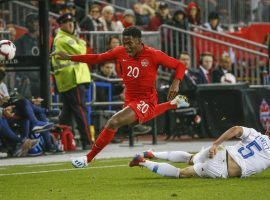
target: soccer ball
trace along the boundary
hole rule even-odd
[[[235,84],[236,83],[236,79],[234,75],[230,73],[228,73],[224,74],[221,78],[221,83],[228,84]]]
[[[7,40],[1,40],[0,43],[0,59],[1,61],[6,60],[10,60],[14,58],[15,56],[16,48],[15,46],[11,41]]]

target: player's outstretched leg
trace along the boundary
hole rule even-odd
[[[130,167],[138,166],[142,166],[147,168],[153,172],[158,174],[162,176],[169,177],[179,178],[180,174],[180,169],[173,166],[167,163],[159,163],[151,161],[146,160],[140,155],[136,155],[133,159],[129,164]]]
[[[93,145],[90,151],[91,152],[88,152],[86,156],[76,158],[72,158],[71,160],[72,164],[75,168],[82,168],[86,167],[88,163],[92,161],[92,160],[106,145],[110,143],[113,138],[115,134],[116,130],[113,130],[106,128],[99,134],[99,136]]]
[[[154,115],[150,116],[149,118],[145,120],[145,122],[150,120],[160,115],[166,111],[169,110],[179,108],[184,108],[189,107],[190,104],[188,102],[186,97],[181,95],[177,95],[173,100],[163,103],[156,105],[155,110],[155,111]]]
[[[172,151],[156,152],[149,150],[148,150],[144,152],[143,153],[144,158],[153,159],[153,158],[169,160],[169,161],[174,162],[189,163],[190,160],[192,156],[193,155],[187,152],[181,151]]]
[[[102,130],[97,139],[93,145],[92,148],[89,153],[88,152],[86,156],[87,158],[87,163],[91,162],[96,155],[107,145],[111,142],[113,138],[119,127],[126,125],[128,125],[133,123],[138,120],[136,114],[131,108],[127,107],[118,112],[110,118],[106,124],[104,129]],[[85,157],[80,157],[82,158],[73,158],[72,161],[73,166],[77,168],[85,167],[88,166],[80,163],[84,163]]]

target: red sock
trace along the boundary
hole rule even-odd
[[[99,136],[93,145],[91,150],[86,154],[88,163],[92,161],[92,160],[106,145],[110,143],[114,136],[117,130],[106,129],[106,127],[100,134]]]
[[[155,112],[153,116],[150,116],[150,118],[145,120],[145,122],[150,120],[160,115],[166,111],[169,110],[177,108],[177,106],[175,105],[171,105],[170,101],[167,102],[159,104],[157,104],[155,108]]]

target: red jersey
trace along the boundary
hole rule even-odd
[[[100,54],[96,54],[76,55],[71,57],[72,61],[82,62],[91,64],[95,64],[102,63],[108,61],[116,61],[120,64],[120,68],[124,84],[125,84],[125,91],[126,101],[149,99],[156,97],[156,93],[155,84],[157,76],[157,70],[160,65],[172,69],[176,69],[176,78],[182,80],[186,68],[184,64],[174,58],[170,57],[161,51],[144,45],[142,50],[136,57],[132,57],[127,54],[125,48],[122,46],[117,47],[114,49],[104,53]]]

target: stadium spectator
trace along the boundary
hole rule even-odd
[[[195,25],[199,25],[201,24],[200,19],[200,9],[196,3],[195,2],[190,2],[188,5],[187,9],[186,7],[186,13],[188,18],[188,22],[191,24]]]
[[[15,87],[16,83],[16,72],[14,71],[12,72],[6,72],[5,84],[6,83],[8,85],[9,91],[13,91]],[[17,32],[15,27],[13,23],[8,23],[6,27],[6,31],[9,31],[9,40],[13,42],[14,43],[15,43],[16,37]]]
[[[173,44],[173,48],[174,48],[173,52],[176,54],[176,52],[181,52],[186,51],[187,47],[187,39],[186,34],[182,34],[177,31],[173,31],[173,37],[172,35]],[[185,12],[181,10],[176,10],[173,16],[172,20],[170,24],[171,25],[178,28],[186,30],[188,26],[188,25]],[[179,55],[175,55],[174,55],[175,57]]]
[[[5,23],[4,19],[0,19],[0,31],[4,31],[6,28],[6,21]]]
[[[122,22],[123,28],[127,28],[135,25],[135,15],[133,11],[134,10],[128,9],[124,11]]]
[[[89,86],[90,80],[90,73],[87,65],[86,64],[68,61],[59,60],[54,57],[52,59],[52,64],[54,72],[54,76],[56,81],[56,85],[61,97],[63,104],[62,110],[59,121],[60,124],[68,125],[70,126],[72,122],[72,115],[75,118],[78,128],[83,149],[88,149],[91,141],[87,122],[86,118],[85,97],[85,89]],[[56,52],[63,51],[71,55],[77,53],[82,54],[86,54],[86,44],[84,40],[80,39],[74,35],[74,20],[73,16],[69,13],[62,15],[58,18],[58,22],[60,25],[60,29],[57,34],[54,40],[53,47]]]
[[[20,138],[11,128],[8,123],[6,119],[6,117],[13,117],[12,109],[14,107],[10,106],[5,108],[0,107],[0,138],[3,143],[2,145],[4,145],[7,150],[8,150],[10,155],[17,157],[26,156],[29,150],[37,144],[38,144],[39,140],[32,140],[28,138],[24,138],[22,133]]]
[[[203,149],[198,153],[194,155],[183,151],[161,152],[156,152],[148,151],[144,152],[142,157],[141,155],[136,155],[129,165],[131,167],[138,166],[142,166],[162,176],[178,178],[198,177],[205,178],[228,178],[239,177],[244,178],[261,172],[270,167],[270,160],[269,153],[270,145],[269,134],[264,135],[251,128],[235,126],[225,132],[215,141],[214,141],[210,147]],[[193,166],[180,169],[166,163],[159,163],[143,159],[143,156],[146,158],[156,158],[165,159],[174,162],[188,163]],[[241,141],[232,146],[223,146],[222,143],[234,137],[239,138]]]
[[[203,27],[208,29],[211,30],[217,31],[219,32],[223,32],[223,29],[220,24],[219,18],[219,14],[216,12],[211,12],[210,14],[209,12],[208,22],[206,22],[203,26]]]
[[[9,31],[9,40],[13,42],[15,42],[16,38],[16,34],[17,32],[15,27],[10,25],[11,26],[6,27],[6,31]]]
[[[53,124],[49,122],[45,121],[40,121],[36,118],[33,106],[31,102],[20,95],[19,94],[15,94],[10,96],[6,85],[3,81],[6,74],[5,69],[6,68],[0,67],[0,96],[1,102],[4,104],[0,105],[4,107],[12,105],[14,109],[14,113],[21,118],[20,119],[20,120],[25,119],[30,121],[31,130],[34,132],[43,132],[44,130],[48,130],[52,128]],[[29,130],[26,127],[24,133],[27,134]]]
[[[115,63],[113,62],[104,62],[100,67],[99,75],[104,76],[102,77],[110,78],[114,79],[117,78],[115,74]],[[119,101],[124,100],[123,89],[123,87],[122,82],[113,82],[112,85],[112,95],[113,93],[112,100],[115,101]],[[108,90],[105,88],[100,88],[97,93],[96,96],[97,101],[99,101],[103,102],[108,100]]]
[[[80,62],[86,62],[91,64],[100,63],[113,60],[117,60],[122,66],[123,81],[125,85],[125,101],[123,109],[118,112],[108,120],[102,132],[100,133],[91,150],[86,156],[72,159],[73,166],[79,168],[86,167],[89,162],[112,140],[118,128],[138,122],[143,123],[159,115],[168,110],[177,108],[178,107],[185,107],[189,106],[186,99],[177,94],[179,89],[179,84],[184,75],[185,67],[182,63],[160,51],[149,47],[143,44],[141,39],[142,35],[141,31],[137,28],[133,26],[125,29],[122,34],[123,36],[123,45],[105,53],[99,54],[92,54],[72,56],[62,52],[56,52],[51,55],[56,56],[60,59],[69,60]],[[168,97],[168,102],[161,104],[157,104],[157,95],[155,85],[157,70],[159,65],[176,70],[176,76],[169,90]]]
[[[180,91],[185,92],[186,92],[185,95],[187,95],[189,98],[190,100],[190,95],[192,95],[187,93],[194,93],[196,89],[196,72],[194,68],[191,68],[191,58],[188,52],[181,52],[179,56],[179,60],[184,63],[187,69],[185,72],[185,74],[182,82],[180,87]]]
[[[37,13],[29,13],[25,18],[25,25],[28,31],[22,36],[15,41],[16,51],[16,56],[39,56],[40,54],[40,50],[39,35],[40,37],[39,28],[39,17]],[[18,92],[26,98],[30,99],[33,96],[40,96],[40,81],[39,72],[35,71],[34,71],[30,73],[20,72],[16,73],[16,88],[18,88]]]
[[[259,3],[258,9],[259,19],[261,21],[265,22],[269,22],[270,20],[270,16],[269,12],[270,8],[270,1],[268,0],[261,0]]]
[[[195,113],[194,115],[189,115],[179,114],[179,116],[176,112],[172,111],[168,111],[169,124],[170,130],[167,134],[166,140],[178,138],[184,140],[186,140],[199,137],[197,133],[197,124],[194,124]],[[180,86],[180,90],[182,95],[184,95],[188,98],[189,102],[192,107],[196,107],[197,105],[196,92],[196,88],[197,88],[195,80],[196,80],[196,75],[195,77],[196,72],[194,68],[191,68],[191,58],[188,52],[181,52],[178,58],[182,63],[184,63],[187,69],[185,72],[185,74]],[[180,123],[177,123],[177,120],[180,120]]]
[[[195,78],[196,84],[208,84],[212,82],[211,71],[213,64],[213,55],[210,53],[206,52],[206,53],[201,54],[200,59],[200,64],[199,68],[196,73],[196,80]]]
[[[150,18],[155,16],[155,15],[159,8],[159,3],[156,2],[156,0],[144,0],[144,4],[143,2],[142,7],[145,13],[150,16]]]
[[[171,24],[171,21],[172,17],[169,10],[168,5],[167,3],[161,2],[159,5],[159,9],[156,13],[155,16],[150,19],[149,26],[149,30],[152,31],[157,31],[160,25],[165,24]]]
[[[118,36],[111,36],[109,39],[107,47],[107,51],[112,50],[117,47],[120,46],[120,40]],[[120,62],[115,61],[115,71],[118,78],[121,78],[122,76],[121,71],[121,67],[119,63]]]
[[[186,30],[188,25],[187,22],[186,15],[184,11],[182,10],[176,10],[173,15],[172,22],[169,24],[176,27],[182,29]]]
[[[111,50],[119,46],[120,46],[120,40],[118,36],[112,36],[109,38],[107,50]]]
[[[76,33],[81,31],[80,25],[80,21],[85,17],[84,11],[82,11],[80,7],[76,7],[76,6],[73,1],[67,1],[65,4],[60,7],[60,9],[59,14],[61,15],[69,13],[72,14],[75,20],[75,31]],[[57,23],[57,27],[52,27],[53,34],[54,38],[59,28],[59,26]],[[57,21],[57,20],[58,19],[54,20]]]
[[[77,6],[76,5],[73,0],[68,0],[68,2],[67,0],[63,6],[61,6],[61,10],[60,10],[59,14],[62,15],[66,13],[71,13],[75,18],[77,23],[78,23],[85,17],[85,13],[83,9]]]
[[[123,26],[121,22],[119,21],[114,21],[113,19],[115,12],[114,8],[111,6],[105,6],[102,10],[102,15],[99,19],[103,25],[104,29],[104,31],[121,31],[123,30]]]
[[[135,14],[135,25],[143,28],[147,28],[148,25],[150,20],[150,15],[145,12],[143,8],[141,3],[139,2],[138,2],[133,5],[133,10]]]
[[[100,5],[96,4],[91,4],[89,10],[88,15],[84,17],[80,23],[80,28],[84,31],[103,31],[104,29],[103,25],[99,19],[101,15],[101,10]]]
[[[25,25],[28,30],[29,31],[17,40],[15,41],[16,49],[16,55],[19,56],[37,56],[40,54],[39,39],[39,27],[38,14],[34,13],[31,13],[27,15],[25,19]]]
[[[215,83],[236,83],[236,79],[234,75],[232,74],[231,69],[231,60],[229,54],[226,52],[224,52],[221,57],[220,60],[219,66],[215,69],[212,72],[212,82]]]

